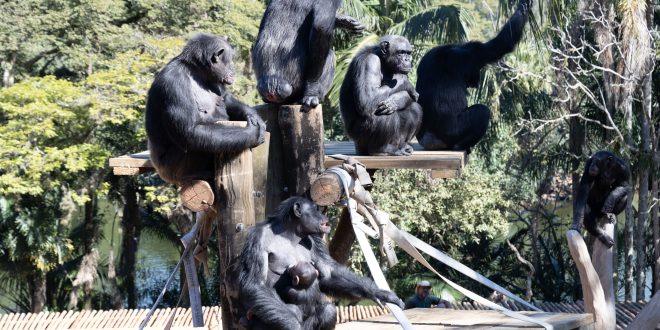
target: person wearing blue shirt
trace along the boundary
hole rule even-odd
[[[417,283],[415,295],[408,298],[405,303],[405,309],[416,308],[431,308],[433,304],[440,308],[445,308],[449,307],[448,302],[438,297],[430,295],[432,287],[429,281],[424,280]]]

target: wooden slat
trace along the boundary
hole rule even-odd
[[[501,329],[506,328],[543,329],[537,325],[508,317],[496,311],[488,310],[475,310],[469,312],[451,309],[418,309],[405,310],[406,315],[416,329]],[[520,312],[526,315],[552,324],[555,330],[582,329],[589,329],[593,323],[593,315],[584,314],[548,313],[540,312]],[[368,330],[372,329],[387,330],[401,329],[392,315],[385,315],[369,319],[341,324],[336,327],[337,330]]]
[[[415,150],[411,156],[356,156],[354,147],[352,142],[346,141],[326,141],[325,146],[325,153],[324,165],[326,168],[340,164],[344,161],[331,157],[338,154],[352,156],[370,169],[385,169],[392,168],[415,169],[432,169],[432,178],[445,178],[459,176],[465,164],[466,156],[464,152],[446,151],[430,151],[422,150],[418,144],[413,145]],[[109,166],[112,168],[115,175],[135,175],[147,172],[153,170],[153,166],[149,158],[149,151],[144,151],[139,153],[112,158],[109,161]]]

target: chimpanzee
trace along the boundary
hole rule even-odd
[[[320,212],[317,205],[304,197],[291,197],[281,203],[267,221],[252,228],[248,236],[238,261],[239,297],[249,321],[249,329],[302,329],[307,319],[314,317],[315,329],[333,329],[336,321],[336,310],[332,304],[325,302],[325,296],[311,297],[312,301],[302,302],[297,305],[307,304],[316,306],[313,315],[305,315],[294,305],[287,305],[277,294],[275,285],[285,274],[289,265],[312,262],[319,273],[317,280],[321,292],[333,296],[353,299],[368,298],[380,303],[393,303],[403,307],[403,302],[391,291],[381,290],[369,279],[357,276],[345,267],[337,263],[330,257],[322,235],[329,232],[330,228],[328,218]]]
[[[607,247],[611,247],[615,244],[613,238],[606,234],[598,224],[598,220],[606,217],[608,221],[614,223],[617,215],[625,209],[627,200],[630,195],[630,173],[628,165],[622,160],[609,151],[598,151],[587,160],[584,173],[581,177],[573,212],[573,222],[571,229],[579,231],[582,223],[590,234],[602,241]]]
[[[301,311],[303,316],[309,316],[304,319],[302,328],[311,330],[318,329],[323,325],[319,324],[321,320],[316,317],[316,311],[324,311],[330,315],[334,307],[327,299],[325,295],[321,292],[317,279],[320,273],[311,262],[298,262],[297,264],[290,266],[274,285],[275,290],[283,301],[287,304],[291,304],[297,306]]]
[[[347,29],[355,33],[360,33],[365,29],[362,24],[350,16],[336,15],[337,11],[341,4],[341,0],[271,0],[268,4],[260,25],[260,30],[252,51],[252,59],[257,81],[257,89],[265,102],[278,104],[300,102],[307,108],[316,107],[328,91],[334,75],[334,53],[331,49],[334,27]]]
[[[422,109],[416,101],[419,96],[406,76],[412,69],[411,59],[412,47],[406,37],[392,35],[381,38],[378,44],[364,48],[352,60],[340,90],[340,108],[347,135],[354,141],[357,153],[361,155],[410,155],[412,151],[409,141],[414,137],[420,126],[422,117]]]
[[[486,64],[497,61],[513,50],[521,39],[524,26],[528,18],[529,0],[520,0],[517,9],[495,38],[485,43],[474,41],[463,44],[443,45],[432,49],[423,56],[417,69],[418,78],[416,87],[419,94],[419,102],[423,110],[423,121],[417,136],[418,141],[426,150],[469,150],[485,135],[490,119],[490,110],[485,105],[477,104],[467,108],[467,87],[478,87],[480,76],[480,71]]]
[[[160,175],[165,181],[181,185],[187,181],[201,179],[213,182],[214,162],[213,154],[238,152],[261,144],[264,140],[265,124],[253,109],[238,101],[224,86],[234,82],[233,49],[225,39],[213,35],[201,33],[194,36],[188,41],[180,55],[171,60],[156,76],[148,93],[146,113],[146,128],[152,162]],[[215,123],[224,120],[237,120],[248,121],[245,128],[225,126]]]

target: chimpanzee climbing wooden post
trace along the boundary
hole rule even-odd
[[[223,329],[238,329],[237,304],[238,304],[237,279],[229,274],[229,267],[240,253],[247,234],[247,229],[255,225],[255,205],[253,195],[252,151],[248,149],[238,154],[220,154],[216,156],[216,197],[218,208],[217,224],[219,257],[221,273],[220,280],[220,291],[222,310],[222,317]],[[246,122],[231,122],[237,126],[245,126]]]

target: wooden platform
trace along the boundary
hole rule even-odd
[[[421,330],[444,329],[544,329],[538,325],[514,319],[492,310],[476,310],[468,311],[452,309],[437,308],[427,309],[418,308],[404,311],[406,315],[416,329]],[[519,312],[525,315],[544,321],[553,325],[555,330],[580,329],[593,329],[593,315],[587,314],[549,313],[545,312]],[[384,315],[337,325],[336,330],[397,330],[402,329],[392,315]]]
[[[332,166],[340,164],[343,161],[332,157],[332,155],[340,154],[348,156],[353,156],[370,169],[402,168],[411,169],[432,169],[432,178],[447,178],[459,176],[464,166],[466,157],[465,152],[441,151],[425,151],[418,145],[413,145],[415,150],[412,156],[355,156],[355,150],[352,142],[344,142],[330,141],[325,143],[325,155],[324,163],[326,168]],[[136,175],[154,170],[150,160],[148,151],[144,151],[139,153],[112,158],[109,161],[109,166],[112,168],[115,175]]]

